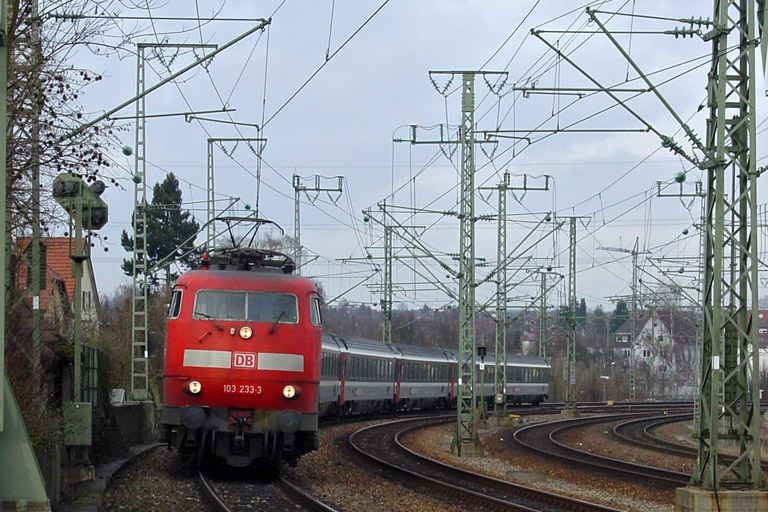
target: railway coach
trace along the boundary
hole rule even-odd
[[[529,403],[533,405],[538,405],[548,397],[549,389],[550,366],[544,358],[533,356],[513,354],[508,354],[506,359],[506,402],[512,404]],[[488,353],[482,362],[478,361],[476,374],[477,394],[490,404],[498,399],[494,390],[496,366],[495,353]]]
[[[321,380],[319,396],[320,416],[329,416],[417,409],[434,409],[455,406],[457,378],[457,359],[454,352],[440,348],[384,343],[380,341],[323,334]],[[507,381],[505,402],[512,404],[530,403],[536,405],[548,398],[550,366],[545,359],[533,356],[507,355]],[[494,390],[495,356],[490,352],[484,362],[477,360],[477,397],[490,403],[497,399]]]

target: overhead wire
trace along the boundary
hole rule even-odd
[[[381,11],[389,2],[391,0],[385,0],[340,46],[331,54],[324,61],[305,81],[267,120],[262,125],[262,129],[266,126],[310,83],[328,63]]]

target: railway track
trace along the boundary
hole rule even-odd
[[[349,445],[366,460],[373,464],[377,469],[384,465],[387,472],[410,488],[451,503],[466,503],[466,507],[473,510],[532,511],[550,512],[565,510],[574,511],[609,512],[617,510],[611,508],[488,477],[450,466],[420,455],[406,448],[400,441],[400,436],[414,430],[453,421],[453,415],[442,418],[417,418],[396,421],[370,426],[356,431],[349,436]]]
[[[610,458],[586,452],[566,445],[556,439],[570,429],[579,428],[598,423],[614,421],[623,417],[627,419],[635,419],[639,415],[634,413],[621,415],[601,416],[560,421],[523,427],[515,432],[514,437],[515,442],[524,447],[583,470],[587,469],[601,476],[611,476],[633,482],[640,482],[648,486],[663,489],[672,489],[687,485],[691,475],[687,474]]]
[[[261,512],[334,512],[337,511],[319,501],[294,484],[282,477],[267,480],[249,479],[239,479],[231,475],[225,475],[225,479],[212,479],[200,471],[198,475],[202,491],[214,507],[221,512],[236,512],[257,510]]]
[[[681,421],[690,420],[692,414],[676,414],[667,416],[633,419],[616,424],[612,430],[613,434],[622,441],[647,449],[659,451],[684,457],[696,457],[697,453],[696,449],[691,447],[687,447],[680,444],[664,440],[652,434],[653,430],[662,425]]]
[[[653,430],[663,425],[680,421],[691,420],[691,414],[680,414],[676,415],[629,420],[615,425],[613,429],[614,435],[623,441],[643,448],[693,459],[698,456],[698,449],[662,439],[653,434]],[[725,468],[737,459],[732,455],[720,453],[717,458]],[[768,461],[764,460],[760,464],[764,471],[768,471]]]

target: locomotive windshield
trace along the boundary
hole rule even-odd
[[[282,293],[209,290],[201,290],[197,292],[193,317],[198,318],[225,320],[236,320],[256,322],[277,322],[287,324],[298,324],[297,299],[295,295]]]

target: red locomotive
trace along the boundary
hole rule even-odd
[[[167,323],[161,420],[161,437],[180,452],[223,457],[229,465],[243,467],[254,461],[267,461],[276,467],[282,460],[293,466],[302,454],[318,449],[318,392],[320,376],[321,330],[320,303],[316,288],[310,280],[293,275],[293,261],[279,253],[249,248],[215,250],[203,256],[200,269],[187,272],[178,279],[173,290]]]

